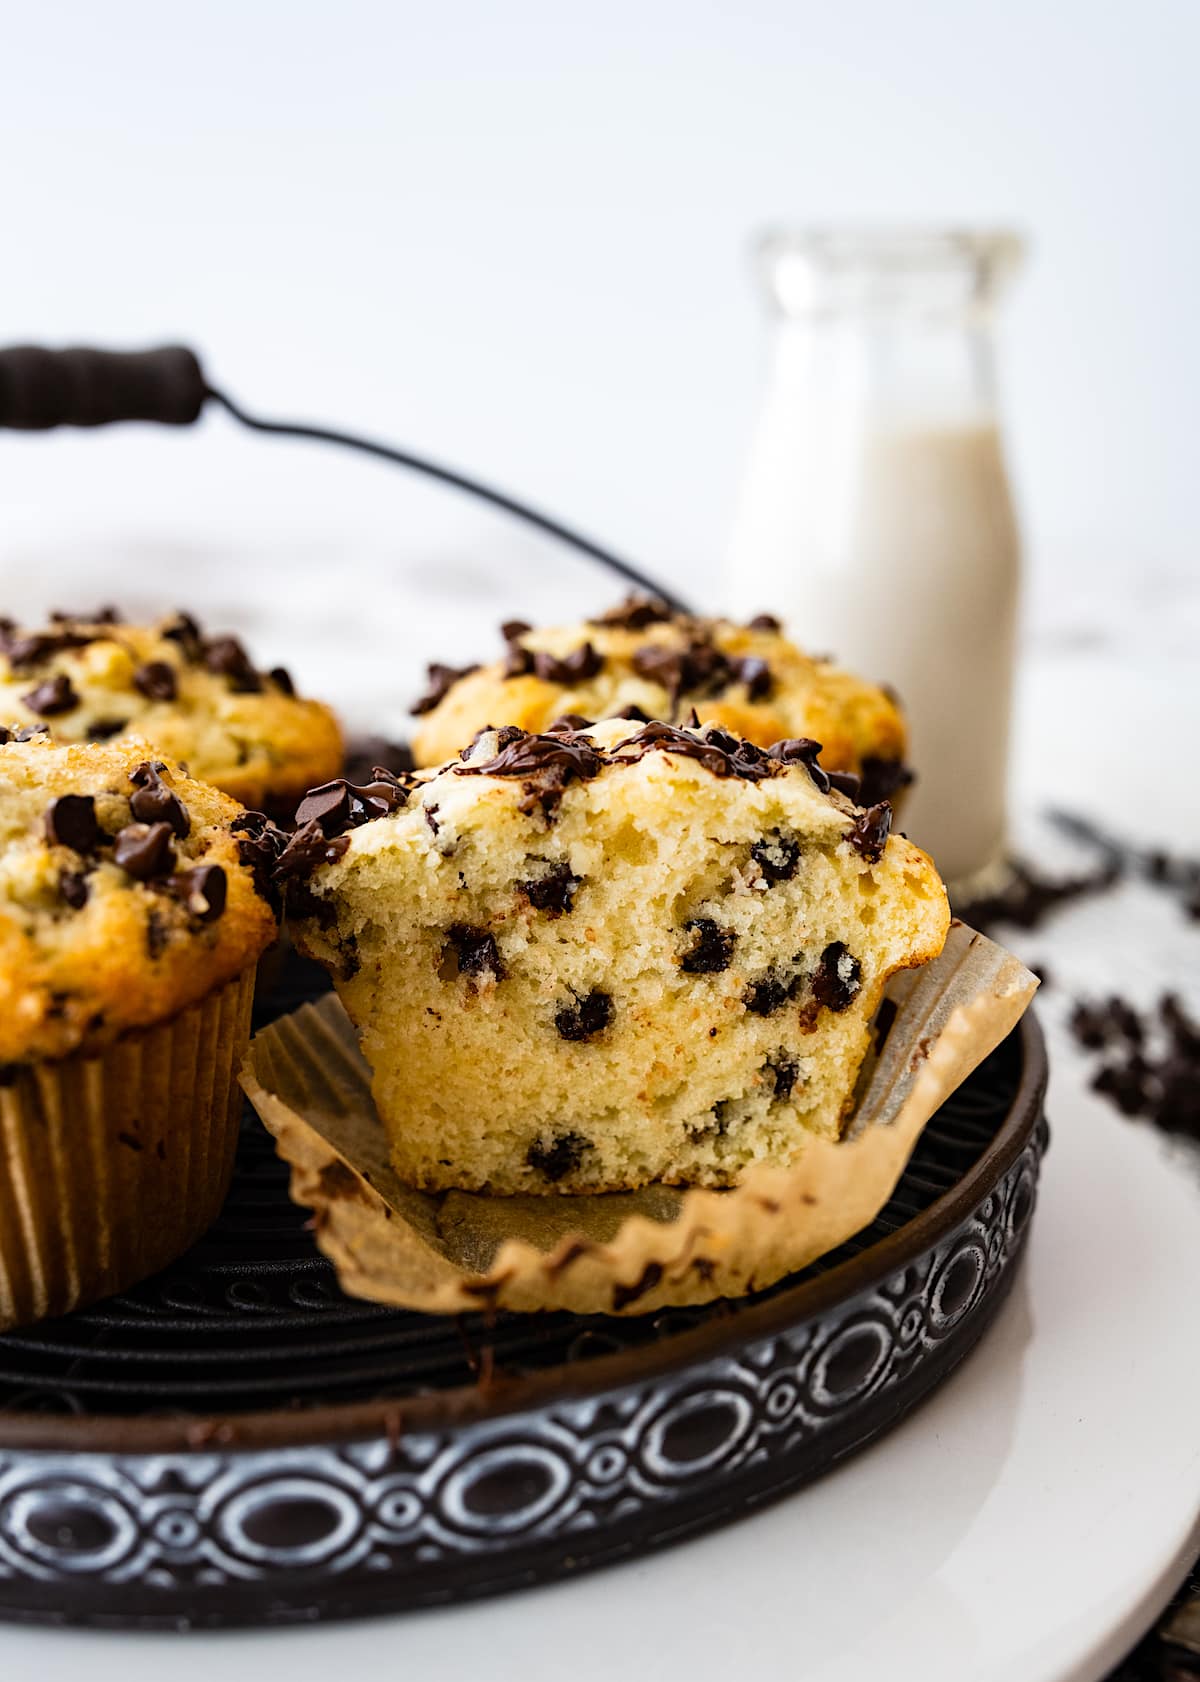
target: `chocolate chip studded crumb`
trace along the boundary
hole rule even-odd
[[[811,985],[812,995],[819,1005],[837,1013],[846,1011],[858,995],[861,984],[861,965],[842,942],[832,942],[825,948]]]
[[[534,909],[555,918],[572,912],[574,898],[582,879],[574,874],[567,863],[560,862],[553,865],[540,877],[516,883],[517,889]]]
[[[57,798],[48,806],[45,817],[45,831],[48,844],[64,846],[80,854],[90,853],[100,844],[103,834],[96,818],[94,797],[88,795],[68,794]]]
[[[694,945],[680,958],[680,967],[684,972],[694,974],[709,974],[722,972],[729,967],[736,938],[733,932],[722,928],[714,920],[707,918],[690,919],[684,927],[695,936]]]
[[[751,1013],[762,1016],[772,1015],[786,1003],[790,995],[790,986],[777,976],[770,974],[749,985],[743,996],[743,1003]]]
[[[454,924],[446,932],[457,963],[457,973],[462,976],[483,979],[491,978],[498,982],[504,979],[505,971],[494,936],[489,931],[462,924]]]
[[[86,905],[89,895],[88,883],[84,875],[77,872],[63,871],[59,879],[59,892],[64,901],[72,910],[80,910]]]
[[[567,1132],[557,1136],[548,1143],[540,1139],[533,1141],[526,1154],[526,1163],[550,1183],[556,1183],[579,1168],[586,1153],[593,1148],[590,1140],[575,1132]]]
[[[133,674],[134,687],[149,700],[172,702],[177,696],[177,682],[174,668],[166,661],[150,661],[138,667]]]
[[[773,1080],[773,1095],[776,1101],[785,1101],[792,1093],[800,1070],[796,1063],[781,1056],[768,1062],[766,1066]]]
[[[856,817],[846,838],[853,850],[869,863],[877,863],[883,855],[892,824],[892,807],[886,802],[881,802],[864,810]]]
[[[21,697],[22,703],[32,711],[44,717],[59,716],[75,709],[81,702],[66,675],[60,673],[40,684]]]
[[[613,1002],[610,995],[600,990],[593,990],[581,998],[577,997],[572,1004],[561,1007],[555,1014],[555,1026],[560,1038],[577,1043],[589,1039],[603,1031],[610,1023],[613,1013]]]
[[[477,664],[456,668],[438,663],[431,663],[427,669],[427,690],[409,709],[415,715],[422,715],[435,709],[458,681],[479,669]]]
[[[178,838],[185,839],[190,830],[190,819],[181,801],[161,778],[166,766],[160,761],[149,761],[138,765],[129,776],[135,790],[130,800],[131,811],[135,819],[144,824],[167,823]]]
[[[752,844],[750,849],[751,855],[767,881],[773,884],[791,880],[795,875],[800,855],[800,846],[796,837],[776,830],[762,841]]]
[[[113,851],[114,862],[136,880],[145,881],[168,874],[172,869],[174,857],[173,832],[168,822],[158,822],[150,825],[134,822],[122,828],[115,837]]]

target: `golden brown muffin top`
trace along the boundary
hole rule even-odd
[[[265,820],[160,757],[144,740],[72,746],[55,743],[42,730],[2,730],[0,745],[0,1065],[96,1052],[128,1030],[166,1021],[253,964],[277,934],[277,921],[259,837]]]
[[[430,692],[413,709],[422,716],[413,743],[417,764],[432,765],[453,756],[482,726],[514,725],[538,733],[565,713],[589,720],[618,716],[683,724],[694,710],[703,724],[715,724],[764,747],[787,737],[810,737],[822,744],[821,763],[829,769],[862,773],[870,799],[885,798],[908,780],[901,766],[908,741],[903,716],[893,694],[839,669],[830,659],[810,657],[784,636],[779,622],[766,614],[743,626],[725,620],[678,614],[651,599],[634,598],[602,617],[566,627],[535,629],[519,621],[501,627],[508,650],[505,660],[475,668],[430,667]]]
[[[259,672],[236,637],[206,635],[189,615],[180,612],[154,626],[123,624],[111,608],[90,616],[55,615],[48,628],[32,632],[0,619],[0,718],[19,724],[43,724],[61,742],[148,740],[158,752],[187,765],[190,772],[249,805],[282,806],[339,769],[343,745],[335,715],[323,703],[298,697],[284,667]]]

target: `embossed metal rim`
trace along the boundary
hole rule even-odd
[[[462,1429],[475,1422],[533,1410],[546,1404],[596,1396],[648,1382],[722,1355],[819,1315],[877,1285],[922,1256],[970,1216],[1016,1160],[1039,1122],[1048,1075],[1044,1038],[1033,1012],[1027,1012],[1016,1030],[1021,1052],[1021,1074],[1008,1113],[981,1156],[953,1187],[896,1232],[838,1266],[729,1319],[709,1322],[671,1338],[666,1344],[595,1357],[584,1365],[562,1365],[489,1387],[463,1386],[430,1396],[317,1407],[310,1410],[264,1409],[228,1416],[182,1415],[176,1418],[120,1416],[74,1418],[34,1413],[0,1413],[0,1449],[34,1449],[131,1455],[296,1447],[394,1436],[400,1432]]]

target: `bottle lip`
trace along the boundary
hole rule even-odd
[[[1019,232],[1009,228],[971,228],[963,226],[832,225],[768,228],[756,240],[757,264],[774,304],[786,316],[802,316],[870,309],[894,309],[934,315],[988,307],[1021,265],[1028,244]]]

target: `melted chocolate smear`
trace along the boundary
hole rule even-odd
[[[307,822],[293,833],[275,859],[271,871],[273,882],[288,882],[305,879],[322,865],[334,863],[343,856],[349,846],[349,838],[341,836],[326,837],[319,822],[314,819]],[[266,840],[265,834],[257,838],[260,843]]]
[[[138,667],[133,674],[133,686],[148,699],[155,701],[171,702],[177,698],[177,683],[175,669],[166,661],[150,661]]]
[[[852,849],[869,863],[876,863],[883,855],[892,825],[892,808],[886,801],[870,807],[858,815],[846,837]]]
[[[589,641],[585,643],[561,659],[545,651],[536,651],[533,656],[533,668],[536,675],[544,681],[569,687],[587,681],[596,676],[603,669],[603,658]]]
[[[680,961],[680,967],[684,972],[694,974],[710,974],[724,972],[731,960],[736,937],[732,930],[723,929],[711,918],[697,918],[687,922],[684,927],[695,935],[695,943]]]
[[[113,850],[114,862],[136,880],[147,881],[170,874],[174,861],[173,830],[168,822],[145,823],[135,822],[124,827],[115,836]]]
[[[409,709],[415,715],[422,715],[433,711],[442,701],[457,682],[479,669],[478,664],[457,668],[432,662],[427,669],[428,690]]]
[[[608,993],[594,989],[581,999],[577,997],[573,1004],[560,1008],[555,1015],[555,1027],[560,1037],[568,1041],[579,1042],[587,1040],[603,1031],[610,1023],[613,1013],[613,1000]]]
[[[591,779],[603,769],[604,759],[591,740],[584,734],[566,733],[533,735],[522,732],[506,743],[492,759],[480,765],[459,765],[456,769],[458,775],[480,775],[523,778],[524,782],[521,810],[530,813],[540,807],[547,821],[552,820],[566,788],[572,781]]]
[[[79,698],[66,675],[60,673],[40,684],[21,697],[22,703],[32,711],[44,717],[57,716],[73,710],[80,704]]]
[[[635,763],[654,750],[696,760],[717,777],[736,777],[744,781],[758,782],[777,774],[780,766],[764,751],[715,727],[709,727],[701,737],[661,722],[651,722],[634,736],[619,744],[611,755],[614,763]]]
[[[581,884],[581,878],[574,875],[567,863],[561,862],[554,865],[540,878],[517,883],[517,888],[533,908],[554,918],[570,913],[573,908],[574,895]]]
[[[795,876],[801,852],[800,842],[795,836],[777,830],[768,835],[763,841],[752,844],[750,852],[768,883],[775,884],[790,880]]]
[[[487,930],[456,923],[447,930],[448,938],[456,956],[458,974],[466,977],[493,978],[498,982],[504,979],[505,971],[494,936]]]
[[[899,760],[867,756],[861,760],[860,788],[856,798],[858,803],[864,806],[870,806],[892,798],[913,784],[916,774]]]
[[[802,764],[806,767],[813,782],[821,793],[828,793],[831,786],[830,776],[817,761],[823,745],[809,738],[788,738],[775,743],[767,751],[770,758],[784,765]]]
[[[537,1171],[550,1183],[556,1183],[579,1168],[585,1154],[593,1148],[590,1140],[576,1132],[568,1132],[558,1136],[548,1144],[539,1139],[529,1147],[526,1157],[527,1165]]]
[[[640,630],[652,624],[669,622],[676,617],[670,607],[659,598],[644,595],[632,594],[623,602],[599,616],[595,616],[587,622],[595,625],[621,629]]]
[[[811,984],[812,995],[818,1005],[837,1013],[844,1012],[853,1002],[861,989],[861,965],[842,942],[829,943],[823,952],[819,965]]]
[[[295,821],[298,829],[315,821],[328,839],[341,835],[346,831],[390,814],[407,800],[410,787],[382,766],[376,766],[374,781],[358,786],[340,778],[310,790],[296,810]]]
[[[162,761],[141,762],[129,776],[136,790],[129,801],[133,818],[144,824],[167,823],[178,838],[186,838],[190,829],[190,820],[186,810],[179,798],[162,780],[161,774],[166,768]]]
[[[106,840],[96,817],[94,796],[69,793],[52,801],[45,814],[45,831],[48,844],[64,846],[80,854],[88,854],[98,847],[102,839]]]

